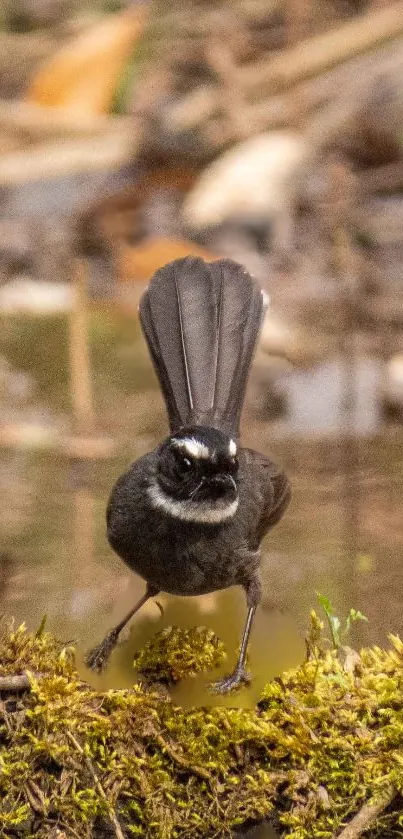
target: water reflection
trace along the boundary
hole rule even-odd
[[[344,414],[345,385],[343,363],[337,356],[308,369],[294,370],[279,379],[278,386],[285,393],[286,414],[283,421],[277,424],[278,433],[290,435],[310,435],[327,434],[337,432],[343,426]],[[380,359],[359,356],[354,363],[355,403],[353,407],[352,426],[356,434],[363,436],[378,432],[381,424],[380,388],[383,372],[383,365]]]
[[[31,480],[36,476],[36,498],[19,523],[17,534],[12,508],[8,508],[8,525],[3,521],[3,538],[14,547],[12,568],[4,555],[2,563],[3,584],[0,593],[1,608],[14,615],[18,621],[25,620],[32,629],[46,612],[49,625],[58,635],[78,641],[80,673],[97,687],[130,686],[134,678],[132,663],[133,653],[158,630],[173,624],[188,626],[204,624],[214,629],[228,648],[228,659],[222,670],[230,669],[234,661],[244,619],[245,605],[242,592],[235,589],[199,598],[160,597],[164,610],[163,616],[154,602],[150,602],[133,622],[129,640],[118,648],[106,673],[98,677],[85,669],[81,659],[83,651],[96,640],[127,611],[143,590],[144,584],[109,550],[104,532],[104,506],[113,479],[108,472],[116,471],[113,463],[102,476],[93,476],[91,485],[84,480],[83,473],[49,456],[25,457],[25,474]],[[301,642],[290,617],[267,608],[261,610],[255,624],[250,664],[256,677],[251,688],[244,697],[227,703],[253,706],[265,681],[283,668],[297,662],[302,654]],[[173,695],[177,701],[186,704],[197,702],[220,703],[220,698],[211,696],[207,689],[208,681],[218,677],[219,673],[211,673],[174,688]]]
[[[373,396],[378,369],[369,358],[360,368],[362,396],[358,399],[360,423],[367,421],[365,438],[358,441],[357,460],[360,511],[356,553],[348,555],[345,548],[345,489],[341,470],[340,443],[337,434],[307,435],[315,407],[313,381],[319,393],[317,404],[327,411],[329,392],[338,393],[338,369],[328,365],[293,376],[290,392],[295,394],[295,416],[304,417],[304,430],[295,424],[283,435],[278,424],[258,419],[252,394],[244,419],[244,443],[270,454],[288,470],[293,488],[293,499],[286,516],[265,541],[262,566],[264,597],[253,632],[250,665],[255,677],[251,687],[233,698],[212,697],[206,687],[219,673],[206,674],[173,689],[174,698],[185,705],[200,702],[253,705],[265,680],[303,659],[303,638],[309,610],[316,603],[315,591],[327,593],[342,616],[353,606],[368,615],[369,623],[354,627],[354,643],[385,643],[389,631],[403,634],[403,618],[401,609],[403,522],[402,514],[403,466],[403,433],[399,427],[374,435],[378,414]],[[77,640],[80,653],[94,644],[128,611],[145,587],[109,548],[105,534],[105,506],[112,484],[131,460],[153,447],[166,431],[162,402],[133,319],[115,321],[112,315],[97,311],[92,317],[96,402],[103,428],[116,435],[124,450],[107,460],[83,467],[50,453],[2,450],[0,456],[0,609],[35,629],[46,612],[50,628],[63,638]],[[227,645],[228,659],[221,672],[231,671],[246,610],[241,590],[235,589],[202,598],[163,598],[164,616],[151,601],[132,622],[129,639],[118,648],[105,675],[98,677],[79,666],[82,674],[100,687],[127,686],[133,682],[132,653],[162,627],[172,624],[187,626],[204,624],[214,629]],[[66,356],[61,322],[51,328],[50,345],[38,321],[19,332],[16,324],[2,331],[2,343],[10,362],[42,383],[39,393],[46,404],[30,401],[23,416],[42,416],[65,427]],[[33,329],[35,352],[28,353]],[[51,349],[51,373],[45,364]]]
[[[401,432],[387,440],[379,440],[365,446],[361,467],[361,479],[364,490],[360,550],[352,566],[347,564],[342,543],[341,497],[342,488],[334,442],[321,447],[300,443],[276,445],[278,458],[287,462],[294,484],[294,496],[288,515],[266,541],[263,562],[264,598],[253,632],[250,664],[255,677],[250,689],[233,698],[212,697],[206,688],[209,680],[217,677],[217,672],[199,677],[172,690],[176,701],[186,704],[201,702],[253,705],[264,682],[284,668],[297,663],[303,656],[303,635],[309,608],[315,603],[315,590],[326,591],[342,614],[353,605],[367,614],[371,622],[356,629],[355,641],[384,643],[388,631],[402,632],[401,598],[402,568],[400,557],[403,534],[401,514]],[[77,639],[80,652],[96,641],[127,611],[143,590],[143,585],[110,550],[105,537],[104,512],[109,490],[117,474],[130,459],[129,455],[92,468],[85,481],[66,463],[49,455],[3,454],[0,469],[0,500],[2,539],[0,609],[35,627],[46,612],[50,628],[63,637]],[[132,623],[129,640],[118,648],[105,675],[98,677],[81,668],[82,674],[101,687],[128,686],[133,682],[132,654],[159,629],[171,624],[190,626],[202,623],[214,629],[226,644],[229,656],[223,671],[232,666],[245,613],[242,592],[234,589],[200,598],[163,597],[164,616],[152,601]],[[249,427],[247,441],[266,449],[268,430]]]
[[[88,675],[90,682],[103,689],[113,683],[123,687],[129,686],[133,681],[132,661],[134,652],[147,642],[158,631],[173,624],[185,627],[205,625],[213,629],[223,641],[229,656],[220,668],[188,680],[173,687],[171,693],[174,700],[185,707],[196,705],[226,705],[232,707],[254,707],[265,683],[283,669],[297,663],[303,654],[302,642],[290,617],[269,609],[260,609],[253,632],[249,664],[253,674],[253,681],[249,689],[237,695],[225,697],[213,695],[209,690],[209,683],[216,680],[233,669],[245,617],[245,606],[242,592],[234,589],[198,598],[159,597],[163,610],[163,616],[152,602],[133,624],[128,641],[118,647],[108,672],[101,676]]]

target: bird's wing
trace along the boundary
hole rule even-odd
[[[250,508],[250,513],[252,522],[250,532],[250,545],[253,550],[257,550],[266,533],[281,519],[290,501],[291,495],[291,490],[289,482],[285,474],[280,467],[262,454],[249,449],[243,449],[242,454],[245,485],[244,490],[246,503]]]

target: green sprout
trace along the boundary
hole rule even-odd
[[[319,603],[325,613],[328,622],[334,649],[340,649],[343,645],[344,640],[349,633],[353,623],[360,621],[368,621],[367,617],[358,610],[351,608],[343,626],[340,618],[335,613],[331,601],[327,596],[317,592],[317,596]]]

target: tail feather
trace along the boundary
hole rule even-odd
[[[222,260],[209,264],[198,258],[187,257],[166,265],[155,274],[140,303],[140,319],[167,406],[172,431],[189,424],[209,424],[235,434],[238,430],[248,374],[254,351],[264,308],[263,293],[241,266],[229,260]]]
[[[228,423],[228,432],[238,429],[250,367],[261,323],[264,305],[261,291],[242,266],[229,260],[220,260],[210,266],[219,288],[219,311],[217,364],[213,418],[219,421],[220,427],[224,429]]]
[[[152,317],[150,302],[148,293],[143,295],[139,311],[142,328],[147,340],[148,345],[153,364],[159,379],[161,388],[168,411],[170,424],[172,428],[177,428],[181,426],[180,400],[178,405],[164,360],[157,334]]]

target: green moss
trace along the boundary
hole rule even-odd
[[[140,652],[136,654],[133,662],[135,669],[150,681],[174,684],[181,680],[218,667],[223,661],[225,657],[225,647],[212,630],[205,627],[197,627],[189,629],[178,627],[167,627],[155,635],[152,639]]]
[[[183,709],[151,689],[135,685],[132,690],[96,692],[80,680],[74,666],[74,650],[62,646],[46,631],[33,636],[22,627],[5,626],[0,641],[0,677],[30,671],[30,688],[20,693],[2,691],[0,709],[0,836],[48,838],[55,824],[69,836],[94,837],[119,834],[115,825],[120,824],[123,836],[139,836],[148,839],[192,839],[228,836],[236,826],[271,815],[282,835],[296,839],[331,839],[366,801],[392,787],[403,792],[403,643],[392,636],[390,650],[364,649],[359,656],[346,648],[330,649],[317,616],[312,614],[306,662],[267,685],[255,711],[220,707]],[[222,655],[222,647],[210,632],[197,630],[163,632],[136,659],[136,666],[150,675],[164,665],[164,679],[177,679],[198,669],[197,658],[205,656],[201,666],[212,667]],[[386,836],[394,830],[400,836],[402,825],[402,801],[398,796],[372,827],[371,837]],[[179,643],[183,661],[174,646]]]

